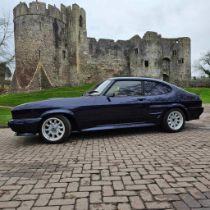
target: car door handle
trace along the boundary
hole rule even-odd
[[[138,101],[144,101],[146,99],[144,98],[138,98]]]

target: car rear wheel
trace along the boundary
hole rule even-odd
[[[172,109],[167,112],[164,116],[163,121],[163,127],[165,131],[172,132],[178,132],[182,130],[184,128],[185,124],[185,116],[182,110],[177,108],[176,109]]]
[[[50,116],[43,120],[43,121],[40,128],[40,134],[44,142],[53,144],[58,143],[60,143],[66,140],[67,140],[71,133],[71,124],[69,120],[64,116],[60,115],[56,115],[54,116]]]

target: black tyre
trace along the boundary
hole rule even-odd
[[[185,124],[185,115],[182,110],[178,108],[173,108],[175,109],[170,109],[170,110],[166,112],[163,118],[162,125],[163,129],[168,132],[178,132],[182,130],[184,128]]]
[[[40,135],[45,143],[49,143],[54,144],[63,142],[68,139],[71,133],[71,124],[70,122],[65,116],[61,115],[51,115],[43,120],[40,127]]]

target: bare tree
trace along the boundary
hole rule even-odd
[[[13,34],[13,30],[11,28],[9,16],[8,18],[4,17],[2,18],[0,18],[0,64],[3,63],[7,65],[14,61],[14,54],[10,48],[11,48],[10,41],[12,40]]]
[[[210,51],[208,52],[204,55],[204,56],[200,58],[198,63],[197,68],[198,69],[202,71],[204,73],[210,78]]]

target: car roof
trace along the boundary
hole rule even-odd
[[[111,77],[113,78],[109,78],[109,80],[145,80],[156,81],[165,83],[170,84],[162,80],[158,79],[151,78],[147,77]]]

